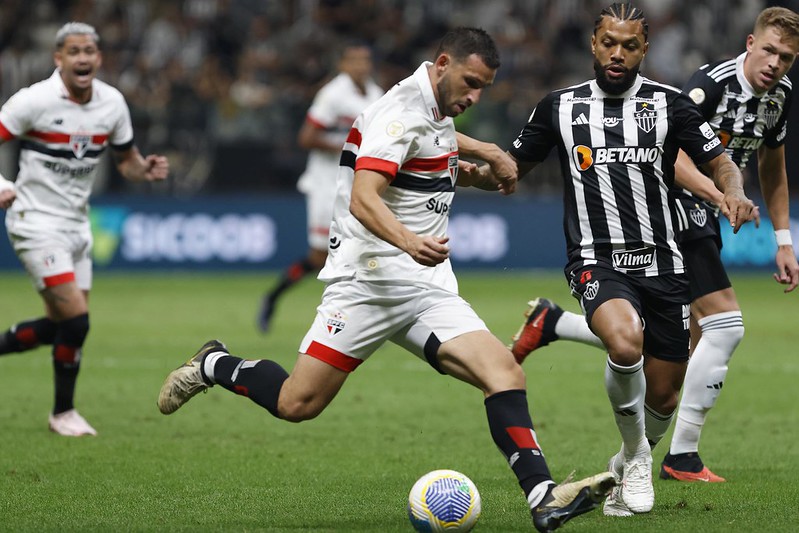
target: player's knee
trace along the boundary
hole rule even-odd
[[[622,366],[632,366],[636,364],[641,360],[643,349],[642,342],[636,337],[632,335],[615,335],[604,341],[606,347],[611,360],[616,364]]]
[[[279,405],[279,412],[280,418],[289,422],[297,423],[315,418],[323,411],[324,406],[318,402],[314,402],[313,399],[304,399],[300,400],[295,400],[281,401]]]

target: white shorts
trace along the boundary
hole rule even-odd
[[[306,193],[306,207],[308,238],[308,243],[309,247],[316,250],[327,251],[329,244],[329,228],[332,222],[335,199],[335,188],[329,191],[329,187],[321,187],[315,190],[311,190]]]
[[[57,285],[74,281],[81,290],[90,290],[92,282],[92,264],[91,253],[93,241],[91,232],[88,224],[80,230],[72,230],[56,229],[51,226],[33,222],[10,214],[6,219],[6,225],[9,238],[17,256],[27,271],[38,291]]]
[[[426,361],[438,370],[437,350],[442,343],[469,332],[487,330],[486,326],[467,302],[457,294],[433,287],[406,286],[354,281],[341,281],[327,285],[314,322],[302,342],[299,351],[321,360],[343,371],[352,372],[388,339]]]

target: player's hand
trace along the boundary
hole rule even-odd
[[[144,158],[146,166],[145,177],[145,181],[160,181],[167,178],[169,171],[169,163],[167,157],[158,155],[149,155]]]
[[[734,233],[737,233],[743,224],[754,219],[759,216],[759,211],[751,200],[745,196],[743,190],[734,188],[731,192],[726,192],[720,206],[721,211],[729,220]]]
[[[418,236],[410,245],[407,252],[416,262],[425,266],[435,266],[446,260],[449,256],[449,247],[445,244],[449,241],[449,237]]]
[[[6,189],[0,190],[0,208],[4,209],[8,209],[12,205],[16,198],[16,193],[14,189]]]
[[[516,189],[516,185],[518,181],[518,164],[507,152],[500,150],[491,153],[490,158],[485,160],[489,165],[498,184],[498,190],[505,195],[512,194]]]
[[[773,276],[778,283],[788,286],[784,289],[785,294],[792,291],[799,285],[799,266],[792,246],[779,246],[776,255],[777,272]]]

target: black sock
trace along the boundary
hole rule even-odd
[[[281,294],[299,281],[308,274],[316,271],[315,267],[306,259],[295,262],[289,266],[276,286],[269,292],[268,297],[273,303]]]
[[[26,351],[37,347],[42,344],[52,344],[56,330],[56,323],[48,318],[43,317],[38,319],[18,323],[0,336],[0,355],[10,353]]]
[[[237,394],[247,397],[260,406],[265,408],[274,416],[280,419],[277,406],[280,391],[284,382],[288,377],[288,373],[278,364],[269,360],[247,360],[232,356],[222,356],[216,361],[213,371],[213,379],[219,385]]]
[[[89,322],[88,313],[56,323],[57,327],[53,342],[53,358],[55,393],[55,400],[53,414],[57,414],[74,408],[74,396],[75,386],[80,367],[82,347],[89,329]]]
[[[485,399],[485,403],[489,426],[493,440],[509,462],[525,495],[528,496],[535,486],[542,482],[552,479],[545,460],[536,439],[528,409],[526,393],[524,390],[510,390],[495,394]]]

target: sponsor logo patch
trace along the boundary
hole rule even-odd
[[[612,261],[614,268],[626,270],[642,270],[650,267],[654,264],[655,254],[654,249],[650,248],[642,248],[633,250],[619,250],[612,252]]]

